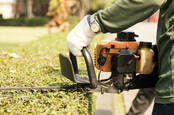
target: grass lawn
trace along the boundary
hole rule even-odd
[[[43,27],[14,27],[4,26],[0,26],[0,42],[8,42],[12,43],[16,42],[14,43],[21,42],[27,42],[33,40],[35,40],[40,37],[43,36],[43,35],[48,33],[48,29]]]
[[[66,38],[67,32],[43,35],[48,32],[44,28],[12,27],[0,27],[0,87],[10,87],[41,86],[64,85],[70,85],[73,83],[61,76],[59,64],[58,54],[61,53],[68,55],[68,52],[66,46]],[[9,92],[0,92],[0,114],[35,114],[68,115],[92,115],[94,111],[95,101],[95,96],[84,91],[74,91],[72,88],[67,91],[51,92],[44,93],[38,92],[17,92],[13,91]],[[78,63],[80,63],[81,72],[85,77],[84,71],[86,71],[84,63],[81,58]],[[93,50],[94,44],[104,36],[100,35],[93,41],[91,46]],[[10,56],[13,54],[17,55],[17,59],[15,56]],[[117,97],[117,101],[123,97]]]
[[[66,43],[65,39],[67,34],[66,32],[52,34],[43,36],[33,41],[25,43],[12,43],[8,41],[12,38],[7,37],[12,37],[17,40],[21,41],[22,36],[28,38],[28,34],[24,35],[28,28],[22,28],[25,32],[20,32],[14,28],[11,29],[3,27],[5,29],[9,29],[9,33],[0,33],[6,38],[7,43],[1,39],[0,46],[0,87],[36,86],[41,86],[64,85],[69,85],[73,83],[62,77],[60,71],[58,55],[60,53],[68,54],[66,47]],[[0,92],[0,114],[30,114],[28,113],[35,114],[46,114],[67,115],[86,114],[84,115],[92,114],[92,109],[94,98],[92,94],[89,94],[82,90],[78,92],[71,89],[67,91],[51,92],[44,93],[36,92],[18,92],[12,91],[7,93],[3,92]],[[18,59],[10,55],[14,54],[18,56]],[[27,30],[32,31],[32,27]],[[34,35],[29,36],[35,36]],[[21,37],[20,39],[18,37]]]

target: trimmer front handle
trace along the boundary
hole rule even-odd
[[[86,65],[87,70],[89,79],[89,81],[91,88],[95,89],[96,88],[97,88],[98,83],[96,77],[96,75],[93,62],[92,57],[90,54],[89,50],[85,47],[82,49],[82,54],[84,58]],[[74,56],[70,51],[70,58],[73,66],[74,72],[76,75],[76,77],[79,76],[78,73],[79,75],[78,70],[78,66],[76,56]]]
[[[86,47],[85,46],[82,50],[82,54],[85,60],[87,70],[88,74],[88,78],[86,77],[81,77],[79,74],[78,66],[77,61],[76,55],[75,57],[70,51],[69,55],[70,53],[70,58],[65,56],[61,54],[59,54],[59,58],[61,71],[62,75],[64,76],[73,82],[77,83],[78,84],[86,84],[86,86],[88,86],[92,89],[96,89],[98,84],[97,80],[96,79],[96,75],[94,67],[92,58],[90,54],[90,53]]]

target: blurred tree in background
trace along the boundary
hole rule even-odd
[[[50,0],[2,0],[0,2],[0,26],[42,26],[46,24],[48,20],[47,19],[46,14],[48,11],[49,4]]]
[[[67,5],[69,5],[68,1],[70,0],[50,0],[49,6],[49,10],[47,14],[48,18],[48,22],[47,26],[51,28],[57,28],[58,33],[60,31],[66,31],[69,27],[69,16],[70,18],[69,6]]]
[[[86,16],[86,14],[89,9],[89,0],[50,0],[49,9],[48,14],[47,12],[48,20],[49,21],[47,26],[53,28],[57,28],[56,32],[57,31],[67,31],[65,30],[69,29],[69,19],[71,16],[75,16],[79,18],[80,20],[85,14]]]
[[[15,17],[17,18],[22,17],[26,17],[24,16],[31,18],[35,16],[45,16],[46,12],[48,12],[49,2],[49,0],[16,0],[16,6],[15,10],[16,8]]]
[[[49,10],[47,14],[49,21],[47,26],[53,28],[51,27],[56,27],[58,28],[57,31],[64,31],[68,29],[69,27],[69,20],[70,16],[75,16],[79,19],[83,18],[87,13],[88,13],[92,14],[98,10],[102,9],[108,6],[112,1],[113,0],[50,0],[49,6]]]
[[[47,16],[48,18],[48,22],[47,26],[51,28],[57,28],[57,31],[66,31],[69,27],[69,20],[71,16],[75,17],[80,20],[81,19],[87,14],[92,14],[99,10],[104,8],[111,4],[112,4],[113,1],[117,1],[115,0],[14,0],[13,4],[11,5],[13,10],[12,11],[12,17],[11,17],[7,19],[0,18],[0,25],[12,25],[10,26],[18,25],[20,26],[21,24],[20,23],[22,19],[23,26],[28,25],[28,26],[32,25],[33,26],[37,26],[38,21],[43,22],[43,25],[47,20]],[[1,2],[0,5],[0,9],[3,8],[3,4]],[[38,26],[39,26],[42,24],[40,23]],[[0,15],[4,15],[2,14],[0,14]]]

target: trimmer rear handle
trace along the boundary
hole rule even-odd
[[[86,65],[89,79],[91,88],[93,89],[97,88],[98,83],[96,77],[96,75],[93,62],[92,57],[90,54],[89,50],[85,47],[82,49],[82,54],[85,60]],[[71,59],[74,71],[74,73],[78,75],[78,66],[76,56],[74,56],[70,51],[70,59]]]

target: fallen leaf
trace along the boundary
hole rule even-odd
[[[20,56],[15,53],[11,53],[10,55],[9,53],[9,57],[14,58],[19,58]]]
[[[11,73],[15,73],[17,71],[15,70],[10,70]]]

